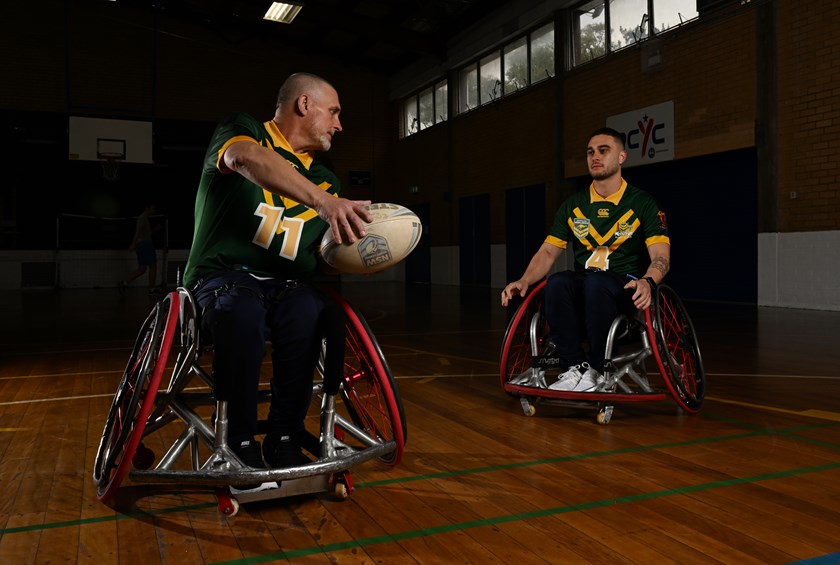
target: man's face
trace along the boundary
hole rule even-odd
[[[328,151],[331,146],[333,136],[338,132],[342,131],[339,115],[341,110],[337,92],[330,86],[325,85],[308,96],[307,126],[312,150]]]
[[[626,158],[626,153],[611,135],[596,135],[590,139],[587,149],[587,162],[590,175],[595,180],[603,180],[619,173],[621,165]]]

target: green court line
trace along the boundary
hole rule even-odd
[[[755,475],[751,477],[736,478],[701,484],[605,499],[496,517],[481,519],[366,538],[335,543],[322,546],[314,546],[228,561],[218,562],[212,565],[244,564],[261,563],[278,559],[286,559],[336,551],[429,536],[438,534],[546,517],[562,514],[660,498],[668,496],[686,494],[747,483],[752,483],[836,469],[840,468],[840,462],[813,467]]]
[[[606,451],[570,455],[490,466],[397,478],[357,483],[358,488],[364,487],[379,486],[425,480],[491,472],[509,469],[593,458],[648,451],[653,450],[721,442],[772,435],[782,435],[795,439],[807,440],[788,432],[793,431],[829,427],[837,427],[836,423],[804,425],[778,431],[769,429],[725,436],[705,438],[643,446],[638,446]],[[825,447],[840,448],[833,444],[826,444]]]
[[[85,519],[41,524],[0,529],[0,536],[9,534],[76,526],[97,523],[114,521],[137,518],[151,517],[179,512],[204,509],[217,506],[213,503],[202,503],[194,505],[182,506],[151,511],[142,511],[126,514],[119,513],[115,515]]]
[[[511,469],[617,455],[662,449],[728,441],[772,435],[778,435],[810,442],[829,448],[840,449],[838,445],[798,436],[792,432],[798,431],[831,427],[835,427],[839,424],[831,422],[809,425],[801,425],[779,430],[766,429],[725,436],[701,438],[690,440],[624,448],[620,449],[563,456],[451,471],[356,483],[355,488],[364,488],[485,473]],[[204,503],[149,511],[142,511],[126,514],[119,513],[109,516],[0,529],[0,536],[10,534],[42,530],[135,518],[147,517],[214,507],[216,503]]]

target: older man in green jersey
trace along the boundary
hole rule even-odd
[[[652,290],[668,273],[670,266],[670,241],[664,213],[649,194],[629,184],[622,178],[621,167],[627,157],[622,135],[612,128],[600,128],[591,135],[587,148],[587,163],[592,182],[588,189],[575,194],[560,205],[549,234],[519,280],[510,283],[502,290],[501,301],[504,307],[514,295],[525,295],[528,288],[546,276],[567,247],[572,246],[575,259],[575,270],[558,272],[550,276],[545,287],[545,312],[555,349],[553,353],[567,369],[549,389],[582,392],[594,390],[602,377],[607,337],[611,323],[619,312],[650,306]],[[583,351],[581,325],[589,344],[588,351]]]
[[[216,398],[228,402],[228,443],[236,454],[250,467],[287,467],[304,461],[299,443],[311,395],[314,368],[320,346],[319,319],[325,306],[321,296],[306,283],[317,267],[318,245],[325,229],[331,229],[337,241],[361,238],[371,217],[365,206],[370,202],[340,199],[340,184],[334,173],[316,158],[315,152],[329,150],[335,135],[341,131],[339,95],[333,86],[318,76],[299,72],[287,78],[279,90],[274,117],[264,122],[246,114],[236,114],[218,124],[206,153],[195,205],[194,235],[183,283],[192,289],[202,312],[202,330],[213,345],[212,373]],[[261,450],[256,438],[259,375],[267,340],[272,342],[273,373],[268,428]]]

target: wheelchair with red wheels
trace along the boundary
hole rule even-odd
[[[553,345],[550,341],[548,324],[543,312],[545,278],[530,290],[511,318],[504,336],[500,362],[500,377],[503,390],[509,395],[519,399],[524,413],[529,416],[535,414],[537,404],[542,403],[576,407],[597,406],[597,423],[609,424],[616,403],[658,401],[671,397],[683,411],[693,414],[700,410],[705,392],[705,377],[699,346],[692,322],[682,302],[673,289],[663,284],[658,285],[653,293],[651,306],[630,316],[621,314],[613,321],[608,334],[605,353],[604,378],[593,391],[581,392],[552,390],[546,387],[547,380],[565,371],[568,367],[560,367],[557,358],[552,356]],[[648,371],[656,371],[661,377],[661,383],[651,382]],[[624,351],[619,354],[619,343]]]
[[[254,469],[244,464],[227,445],[227,405],[213,398],[211,377],[200,362],[207,348],[200,344],[196,304],[189,290],[180,287],[164,296],[152,309],[141,328],[108,413],[95,459],[93,476],[98,498],[104,502],[115,495],[126,475],[136,482],[199,485],[215,488],[220,511],[227,516],[235,515],[241,503],[305,494],[331,492],[344,499],[354,491],[350,468],[374,458],[390,466],[398,464],[403,454],[407,431],[403,409],[394,378],[378,343],[361,313],[330,288],[323,289],[336,308],[331,308],[335,318],[322,342],[321,353],[316,370],[304,449],[314,458],[310,463],[282,469]],[[270,400],[269,390],[260,391],[260,401]],[[255,489],[239,489],[230,485],[261,485]],[[153,449],[162,446],[166,451],[158,458]]]

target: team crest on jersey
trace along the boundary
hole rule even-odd
[[[633,236],[633,230],[631,225],[625,222],[621,222],[618,226],[618,231],[616,231],[615,236],[617,238],[628,238]]]
[[[588,236],[591,221],[587,218],[573,218],[573,230],[574,234],[578,239],[582,239]]]

